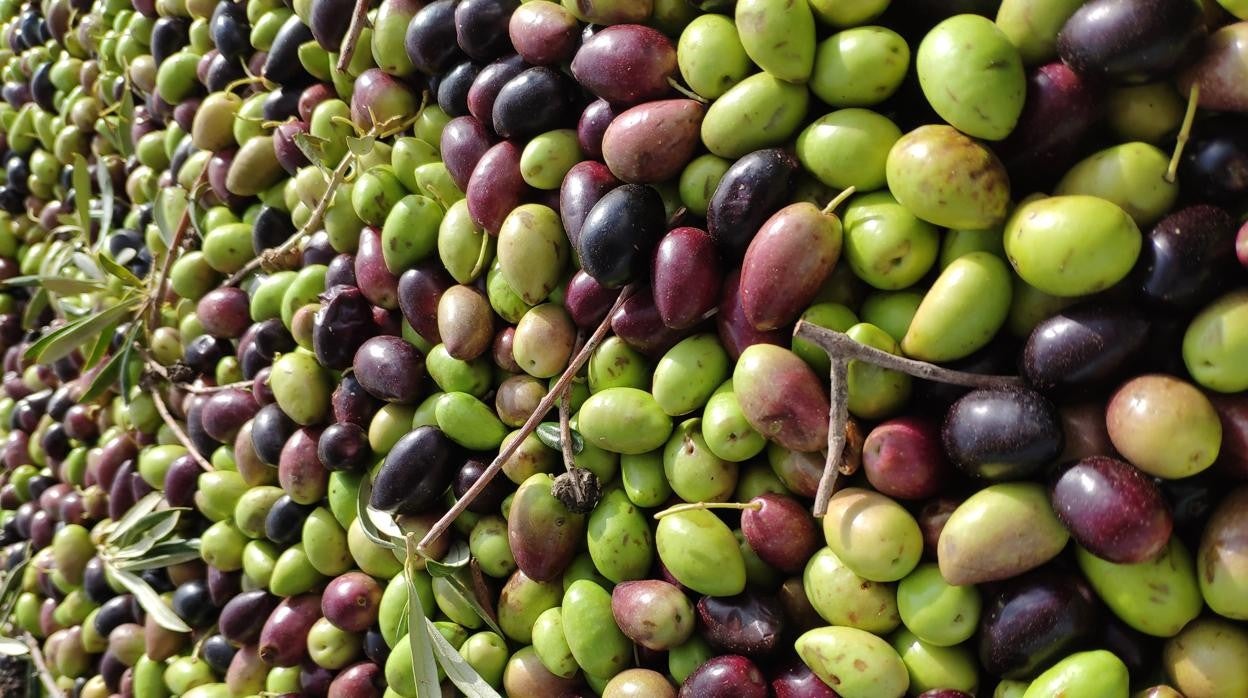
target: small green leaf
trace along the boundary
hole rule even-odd
[[[37,321],[49,305],[49,294],[47,289],[40,287],[30,299],[23,314],[22,323],[22,327],[27,330],[33,330],[37,325]]]
[[[426,616],[415,585],[410,582],[417,572],[417,563],[420,557],[415,550],[415,541],[409,538],[405,563],[408,592],[408,635],[412,661],[412,673],[416,689],[417,698],[439,698],[442,694],[438,677],[438,665],[435,658],[432,645],[427,635],[419,630],[429,622]]]
[[[70,323],[59,329],[46,335],[28,349],[25,356],[46,363],[50,363],[69,354],[83,344],[95,338],[101,331],[122,319],[138,301],[138,297],[133,297],[80,320]]]
[[[132,137],[132,129],[128,126],[134,123],[135,104],[134,103],[133,92],[128,83],[123,92],[120,104],[118,124],[118,137],[121,153],[128,158],[134,154],[134,143]]]
[[[125,285],[136,288],[142,288],[143,282],[128,269],[123,266],[106,254],[102,253],[97,256],[100,266],[107,272],[113,276],[121,280]]]
[[[141,519],[123,536],[116,541],[117,550],[110,555],[115,559],[130,559],[143,556],[157,544],[169,536],[177,526],[181,513],[181,509],[166,509],[150,513]]]
[[[142,326],[142,324],[135,322],[125,340],[126,349],[111,356],[107,362],[99,370],[87,389],[79,399],[83,403],[88,403],[108,390],[116,381],[127,357],[129,347],[133,345]]]
[[[190,632],[191,628],[176,615],[155,590],[142,579],[131,572],[120,569],[113,565],[109,565],[115,579],[130,591],[138,601],[143,609],[162,627],[175,632]]]
[[[347,136],[346,142],[350,151],[358,157],[364,157],[370,154],[375,146],[376,138],[370,135],[358,137]]]
[[[100,333],[86,357],[85,363],[85,367],[90,368],[94,367],[103,357],[111,345],[111,341],[117,327],[117,324],[105,331]]]
[[[121,561],[117,563],[117,567],[121,569],[134,572],[173,565],[200,559],[199,539],[184,540],[178,539],[163,542],[155,546],[142,558]]]
[[[162,500],[163,493],[159,491],[152,491],[134,503],[128,511],[116,523],[105,539],[105,543],[110,544],[118,541],[132,530],[149,514],[154,511]]]
[[[129,368],[132,360],[133,349],[136,343],[137,335],[137,330],[142,327],[142,323],[136,321],[134,324],[133,336],[129,337],[125,343],[121,353],[119,368],[118,366],[119,376],[120,390],[124,405],[129,406],[131,401],[130,395],[131,389],[132,372]]]
[[[174,232],[172,227],[166,216],[166,207],[162,205],[163,199],[155,201],[152,207],[153,221],[156,225],[160,236],[166,248],[171,247],[174,239]],[[172,195],[185,198],[185,194],[181,188],[175,188]]]
[[[43,276],[38,279],[39,283],[50,292],[62,295],[73,295],[95,291],[104,287],[95,281],[56,276]]]
[[[101,204],[101,218],[99,234],[95,248],[97,251],[101,249],[111,229],[115,197],[111,176],[108,168],[102,164],[96,168],[96,180],[100,192],[99,197]]]
[[[91,178],[88,164],[86,158],[80,153],[75,153],[72,174],[72,181],[75,193],[75,207],[77,215],[77,221],[83,231],[89,231],[91,227],[90,213],[91,191]]]
[[[389,517],[388,515],[371,509],[368,505],[371,496],[372,486],[370,478],[364,477],[361,481],[357,501],[357,517],[360,522],[361,528],[367,538],[377,545],[393,550],[398,550],[402,549],[401,545],[395,541],[393,536],[382,532],[373,516]]]
[[[472,571],[469,567],[471,556],[467,545],[462,541],[455,541],[442,561],[426,560],[426,572],[432,577],[445,579],[451,588],[447,591],[456,595],[473,608],[474,612],[495,632],[503,635],[494,614],[478,597],[471,580]]]
[[[425,622],[427,633],[433,646],[433,652],[449,680],[468,698],[501,698],[499,694],[491,687],[444,637],[433,622],[426,618]]]
[[[535,432],[539,440],[549,448],[558,451],[562,451],[562,441],[560,424],[556,422],[543,422],[537,427]],[[573,454],[580,454],[585,446],[582,436],[575,429],[570,429]]]
[[[8,618],[11,611],[11,606],[15,605],[18,596],[21,590],[21,583],[24,571],[30,562],[29,549],[27,549],[27,554],[23,560],[6,574],[4,581],[0,588],[0,619]]]
[[[23,642],[15,639],[4,637],[0,637],[0,655],[14,657],[29,655],[29,647]]]
[[[75,251],[72,257],[75,265],[89,278],[95,280],[103,280],[103,275],[98,265],[92,256],[79,251]]]
[[[293,135],[293,140],[296,146],[310,162],[321,167],[325,167],[326,155],[325,148],[329,141],[325,139],[306,133],[300,132]]]

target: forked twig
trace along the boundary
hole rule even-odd
[[[572,359],[552,388],[542,399],[519,431],[499,453],[472,486],[432,527],[420,542],[417,549],[421,554],[425,554],[428,546],[445,532],[457,518],[488,485],[519,447],[536,428],[567,390],[571,382],[610,329],[612,317],[637,288],[631,284],[622,289],[611,309],[581,349]]]
[[[884,369],[893,370],[921,379],[974,388],[1020,387],[1024,384],[1019,377],[977,374],[954,370],[892,354],[858,342],[844,334],[799,320],[793,335],[819,346],[831,359],[830,384],[831,407],[829,419],[828,452],[824,471],[817,492],[813,511],[816,517],[826,514],[828,501],[834,492],[847,440],[848,412],[848,367],[851,360],[863,361]]]

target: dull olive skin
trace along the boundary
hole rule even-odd
[[[922,694],[928,691],[940,689],[961,691],[973,695],[978,687],[978,668],[973,652],[965,645],[945,647],[924,642],[906,628],[892,636],[892,646],[902,659],[910,676],[910,691]]]
[[[1011,133],[1021,114],[1026,93],[1026,80],[1019,52],[1002,31],[987,18],[969,14],[952,17],[934,27],[923,40],[916,55],[916,68],[923,91],[929,102],[942,118],[967,135],[988,140],[1002,140]]]
[[[597,569],[604,577],[616,583],[645,577],[650,568],[654,554],[652,535],[645,517],[620,488],[612,488],[606,492],[588,518],[587,527],[587,547]]]
[[[857,575],[874,582],[889,582],[902,579],[916,566],[922,553],[922,536],[915,518],[896,502],[873,491],[851,487],[838,492],[829,500],[827,513],[823,520],[823,529],[827,545],[845,565]]]
[[[1167,673],[1182,695],[1192,698],[1215,698],[1219,696],[1243,695],[1248,689],[1248,673],[1245,669],[1248,656],[1248,636],[1241,627],[1217,618],[1203,618],[1188,625],[1183,631],[1164,645],[1162,659]]]
[[[1240,487],[1223,499],[1207,523],[1198,549],[1197,566],[1201,593],[1209,607],[1221,616],[1237,620],[1248,620],[1248,567],[1243,556],[1244,536],[1248,529],[1248,488]]]
[[[870,633],[854,628],[833,626],[808,631],[796,640],[796,649],[803,661],[829,686],[835,686],[838,694],[844,698],[877,698],[881,696],[903,696],[911,684],[908,673],[899,655],[886,641]]]
[[[300,351],[296,351],[284,355],[275,362],[271,376],[271,383],[276,400],[282,411],[298,424],[307,425],[322,422],[329,412],[331,395],[333,388],[327,373],[310,354]]]
[[[1069,534],[1053,512],[1044,488],[1034,483],[1005,483],[990,486],[973,495],[955,509],[940,534],[937,549],[937,555],[942,576],[949,584],[964,585],[1006,579],[1043,564],[1060,553],[1069,539]],[[983,522],[995,522],[990,527]]]
[[[878,104],[894,94],[903,82],[908,70],[911,54],[909,46],[903,37],[888,28],[874,26],[851,28],[833,35],[820,43],[816,49],[815,64],[809,85],[812,92],[827,104],[837,107],[854,107]]]
[[[569,246],[558,213],[546,206],[539,204],[526,204],[513,209],[504,220],[498,234],[497,254],[503,277],[527,304],[536,305],[546,298],[559,282],[569,255]]]
[[[940,240],[938,227],[918,217],[902,204],[887,190],[854,196],[849,202],[843,216],[844,255],[854,275],[874,288],[885,290],[899,290],[910,286],[919,281],[935,263],[939,253]]]
[[[706,14],[698,17],[688,24],[679,37],[677,48],[677,61],[682,77],[694,92],[707,99],[716,99],[751,73],[753,66],[740,38],[736,25],[731,19],[722,15]]]
[[[672,416],[687,414],[703,406],[721,383],[727,378],[730,367],[729,357],[716,337],[710,334],[700,334],[685,339],[675,345],[659,360],[654,370],[651,391],[656,401],[664,412]]]
[[[564,593],[562,607],[565,613],[563,629],[573,656],[581,667],[589,675],[602,678],[610,678],[629,666],[632,660],[632,644],[616,624],[612,612],[612,595],[593,581],[581,579],[572,583]]]
[[[537,617],[548,609],[559,606],[563,591],[562,586],[558,581],[546,582],[538,582],[529,578],[518,569],[508,580],[500,594],[498,606],[498,622],[505,635],[512,640],[519,643],[530,643],[532,639],[532,629]]]
[[[739,158],[753,151],[782,144],[789,139],[801,123],[806,113],[810,95],[805,86],[791,84],[766,73],[759,73],[746,78],[727,91],[709,107],[701,125],[702,141],[711,153],[726,158]]]
[[[1160,637],[1173,637],[1190,621],[1199,615],[1203,606],[1194,563],[1186,547],[1176,538],[1172,538],[1167,548],[1154,560],[1132,564],[1116,564],[1097,558],[1081,547],[1076,547],[1076,559],[1082,572],[1102,600],[1124,623],[1145,634]]]
[[[594,351],[588,363],[587,378],[590,392],[595,393],[608,388],[619,387],[628,387],[643,389],[649,386],[651,381],[652,368],[646,358],[618,337],[611,336],[604,340]]]
[[[1004,166],[990,149],[949,126],[926,125],[905,134],[893,146],[888,155],[886,173],[889,189],[901,204],[920,218],[941,227],[976,230],[992,228],[1004,222],[1010,205],[1010,182]]]
[[[828,548],[822,548],[807,562],[802,579],[809,602],[823,619],[832,625],[852,627],[878,635],[885,635],[896,629],[900,623],[895,593],[890,585],[869,581],[855,574]]]
[[[1187,477],[1209,468],[1215,461],[1220,451],[1223,434],[1221,422],[1209,399],[1193,385],[1171,376],[1160,374],[1146,374],[1128,381],[1113,394],[1106,409],[1106,424],[1110,439],[1114,446],[1132,465],[1153,476],[1168,479]]]
[[[541,582],[556,580],[570,563],[584,534],[584,516],[572,512],[551,494],[552,477],[545,473],[536,473],[524,481],[514,497],[508,518],[508,538],[518,567],[530,579]]]
[[[1138,226],[1122,208],[1104,199],[1085,195],[1070,195],[1037,199],[1018,207],[1007,222],[1005,230],[1005,249],[1011,265],[1024,281],[1042,291],[1058,297],[1084,296],[1105,289],[1126,277],[1139,255],[1142,240]]]
[[[580,432],[589,442],[606,450],[622,454],[641,454],[658,448],[666,442],[672,431],[672,421],[650,393],[638,389],[621,387],[607,389],[591,395],[582,406],[578,414]]]
[[[1071,655],[1062,660],[1036,678],[1024,693],[1022,698],[1044,698],[1057,695],[1073,698],[1096,698],[1128,695],[1130,685],[1127,667],[1117,656],[1105,650],[1095,650]]]
[[[675,579],[688,588],[698,593],[714,596],[730,596],[743,592],[746,579],[745,564],[736,538],[728,526],[711,512],[704,510],[692,510],[668,514],[661,519],[655,534],[656,546],[660,559]]]
[[[1150,226],[1172,209],[1178,195],[1178,183],[1166,181],[1170,156],[1153,145],[1140,142],[1133,142],[1112,147],[1091,155],[1073,166],[1057,184],[1054,190],[1055,195],[1086,195],[1099,197],[1118,205],[1142,228]]]
[[[815,50],[815,27],[813,14],[808,3],[783,0],[737,0],[735,11],[735,22],[740,34],[740,40],[748,56],[766,72],[782,80],[797,83],[805,82],[810,76],[813,66]]]
[[[765,437],[791,450],[807,452],[818,450],[826,445],[829,404],[821,381],[804,361],[788,349],[766,344],[756,344],[743,351],[733,372],[734,388],[742,410],[751,426]]]
[[[988,344],[1004,324],[1009,314],[1013,292],[1010,270],[999,257],[987,252],[972,252],[953,261],[940,275],[920,303],[901,342],[901,348],[907,356],[931,362],[944,362],[966,357]]]

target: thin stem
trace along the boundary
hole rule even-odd
[[[451,509],[436,522],[420,542],[418,549],[423,551],[449,528],[455,520],[489,484],[528,436],[532,434],[567,389],[571,382],[610,329],[611,319],[636,289],[631,283],[621,291],[610,311],[566,368],[550,391],[543,398],[518,433],[500,452],[467,492],[455,502]]]
[[[680,83],[673,78],[668,77],[668,85],[677,92],[690,99],[705,105],[709,103],[707,99],[680,84]]]
[[[267,258],[280,258],[296,247],[306,236],[319,227],[328,208],[344,182],[347,173],[355,160],[354,154],[348,152],[332,173],[325,193],[318,202],[310,217],[300,229],[277,248],[271,249],[254,257],[228,279],[223,286],[236,286],[250,273],[260,266]]]
[[[183,385],[184,389],[191,394],[210,394],[227,390],[236,389],[246,390],[250,391],[254,386],[254,381],[246,380],[222,385],[209,386]]]
[[[1189,93],[1189,98],[1184,118],[1177,138],[1176,145],[1164,179],[1169,183],[1175,182],[1182,154],[1189,139],[1191,130],[1199,103],[1200,87],[1199,82],[1194,82]]]
[[[829,380],[831,398],[831,407],[829,416],[828,451],[824,468],[817,490],[813,512],[817,518],[826,514],[828,503],[834,491],[841,472],[840,465],[846,442],[846,428],[848,420],[848,360],[837,356],[832,356]]]
[[[865,361],[881,368],[893,370],[921,379],[975,388],[1017,387],[1022,385],[1021,379],[1014,376],[984,375],[958,371],[895,355],[860,343],[841,333],[799,320],[793,334],[817,345],[827,353],[831,360],[831,368],[829,377],[831,401],[829,425],[827,462],[817,490],[813,512],[815,516],[823,516],[842,472],[841,466],[848,437],[848,365],[851,360]]]
[[[40,649],[38,642],[29,632],[23,634],[23,641],[27,647],[36,670],[49,695],[55,698],[64,698],[65,694],[55,682]]]
[[[833,215],[839,206],[856,193],[856,187],[850,186],[835,197],[827,204],[822,211],[826,215]]]
[[[337,63],[337,70],[346,73],[363,30],[368,23],[367,13],[369,8],[370,0],[356,0],[349,26],[340,49],[340,53]]]
[[[195,183],[187,193],[187,202],[166,255],[154,293],[150,300],[151,308],[148,329],[149,334],[160,325],[161,313],[172,267],[178,256],[178,252],[181,247],[187,231],[190,226],[192,208],[195,204],[195,193],[202,184],[207,181],[209,167],[205,165]]]
[[[745,510],[759,510],[763,507],[761,502],[736,503],[728,502],[694,502],[675,505],[654,514],[653,518],[658,520],[670,515],[687,511],[716,509]]]
[[[857,342],[844,334],[799,320],[793,335],[811,342],[823,349],[832,359],[861,360],[882,368],[898,371],[917,378],[949,384],[975,388],[1022,387],[1024,382],[1017,376],[985,375],[954,370],[892,354]]]
[[[560,397],[559,408],[560,442],[565,470],[571,472],[576,466],[571,434],[570,419],[571,381]],[[574,356],[579,353],[584,344],[583,333],[578,331],[573,353]]]
[[[152,390],[151,394],[156,408],[162,419],[178,440],[188,451],[191,456],[203,470],[211,472],[216,469],[198,451],[191,440],[176,422],[169,410],[158,390]]]

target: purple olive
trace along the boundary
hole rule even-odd
[[[1173,520],[1168,504],[1153,479],[1129,464],[1111,457],[1092,456],[1065,467],[1056,477],[1051,489],[1051,499],[1055,513],[1071,532],[1072,537],[1092,554],[1115,563],[1126,564],[1143,562],[1155,558],[1169,542],[1173,528]]]
[[[785,629],[784,613],[777,599],[751,592],[731,597],[704,597],[696,604],[702,635],[714,647],[725,652],[749,655],[765,655],[770,653],[779,645]]]
[[[354,374],[367,392],[384,401],[403,404],[413,403],[420,395],[425,373],[423,354],[416,347],[399,337],[383,335],[366,340],[356,353],[353,364]]]

